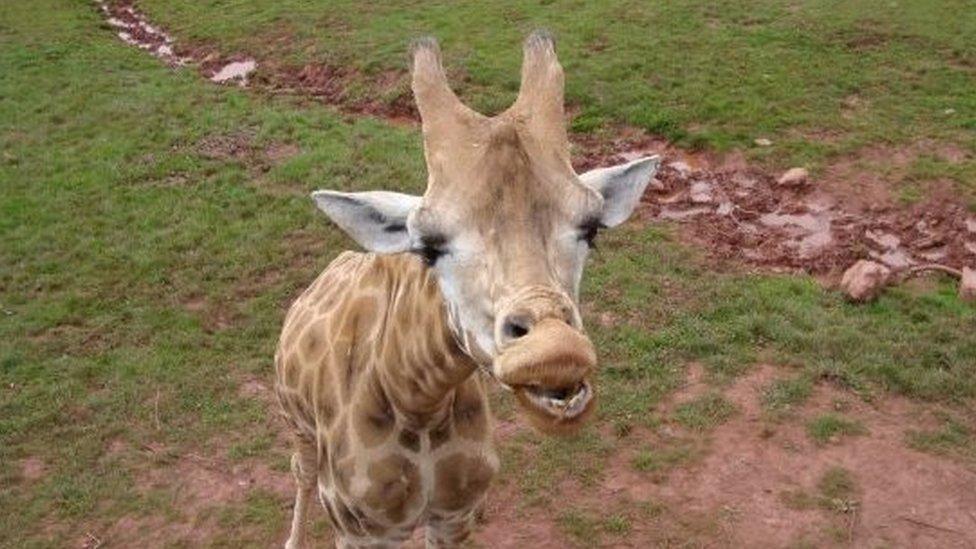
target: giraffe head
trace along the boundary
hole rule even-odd
[[[321,209],[365,248],[381,253],[416,252],[430,265],[436,276],[459,345],[497,380],[512,389],[534,426],[546,432],[566,432],[578,427],[596,402],[591,381],[597,357],[580,319],[578,296],[584,263],[598,230],[618,225],[629,217],[660,162],[656,156],[577,175],[571,166],[563,105],[563,74],[549,34],[536,31],[525,41],[520,92],[513,106],[495,117],[486,117],[466,107],[450,89],[434,39],[419,40],[413,50],[412,87],[421,117],[428,176],[428,188],[422,197],[389,192],[343,193],[323,190],[312,194]]]

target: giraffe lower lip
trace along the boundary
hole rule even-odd
[[[553,389],[536,386],[525,386],[519,387],[534,406],[557,418],[570,419],[580,415],[586,408],[592,397],[592,391],[588,381],[583,380],[574,387]]]

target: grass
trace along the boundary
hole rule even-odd
[[[325,63],[351,69],[350,95],[373,94],[394,100],[409,90],[404,80],[407,45],[418,35],[433,34],[441,39],[450,72],[462,96],[478,109],[494,113],[510,104],[518,88],[519,43],[528,31],[541,26],[554,30],[567,73],[566,98],[578,111],[572,126],[577,132],[600,132],[621,123],[642,128],[691,148],[744,149],[755,160],[774,165],[823,166],[828,160],[874,146],[905,150],[919,143],[927,152],[910,161],[908,171],[897,176],[901,185],[914,188],[943,175],[973,198],[976,194],[976,76],[974,72],[976,15],[965,0],[952,0],[935,10],[925,0],[909,0],[895,5],[883,0],[848,3],[814,0],[786,4],[772,0],[651,2],[514,1],[499,7],[468,1],[391,2],[368,6],[352,1],[263,0],[214,6],[189,0],[143,0],[139,3],[158,21],[190,41],[217,45],[223,52],[245,52],[277,64]],[[938,144],[954,144],[969,152],[969,158],[957,163],[938,152]],[[890,153],[875,161],[865,154],[865,170],[887,170]],[[370,85],[376,81],[386,82],[392,70],[402,77],[396,84]],[[771,138],[772,147],[754,147],[757,137]]]
[[[762,404],[765,411],[775,416],[784,416],[807,400],[812,392],[813,384],[809,377],[801,375],[792,378],[775,380],[764,390],[762,396]]]
[[[668,470],[681,465],[690,463],[701,455],[702,449],[692,441],[677,441],[673,444],[655,448],[646,448],[638,451],[634,456],[632,464],[638,471],[656,474],[655,478],[660,479]]]
[[[859,422],[855,420],[849,420],[837,414],[827,413],[818,416],[810,420],[807,424],[807,432],[810,437],[819,444],[823,445],[838,439],[841,437],[862,435],[867,433],[866,428]]]
[[[933,431],[910,431],[907,435],[909,445],[915,449],[941,455],[949,455],[959,457],[969,462],[976,463],[976,434],[963,422],[947,413],[940,413],[940,418],[942,422],[941,428]]]
[[[711,392],[677,407],[674,413],[675,420],[683,426],[694,431],[707,431],[723,423],[734,415],[736,409],[734,405],[718,393]]]
[[[845,513],[853,511],[857,505],[856,497],[859,493],[857,482],[851,472],[842,467],[833,466],[824,471],[818,480],[815,494],[801,489],[789,490],[780,493],[780,499],[788,507],[795,510],[801,510],[820,509],[828,511]]]
[[[288,518],[287,502],[265,491],[195,512],[182,506],[177,487],[145,487],[150,472],[173,472],[191,452],[233,467],[263,462],[275,471],[286,471],[287,450],[275,441],[279,428],[263,399],[240,392],[244,380],[270,381],[272,352],[286,304],[339,252],[353,245],[316,213],[306,194],[313,188],[421,190],[425,179],[419,132],[374,120],[347,117],[323,106],[211,86],[189,70],[172,70],[116,40],[88,3],[14,0],[0,10],[0,290],[0,547],[77,546],[84,532],[109,532],[123,517],[202,527],[214,545],[266,546],[280,543]],[[586,487],[599,481],[608,457],[623,449],[626,439],[602,434],[601,425],[619,425],[618,433],[653,423],[655,407],[680,384],[687,362],[699,360],[716,379],[736,376],[760,360],[789,366],[810,379],[827,376],[857,391],[890,391],[951,406],[976,397],[976,310],[960,302],[947,282],[924,294],[894,289],[869,306],[854,307],[810,278],[712,272],[699,254],[680,245],[667,227],[631,225],[606,234],[583,282],[587,317],[607,312],[618,320],[611,326],[589,324],[603,364],[598,380],[601,403],[595,426],[576,439],[520,438],[504,448],[506,475],[543,503],[542,486],[568,476]],[[938,25],[916,7],[879,11],[872,28],[887,39],[879,50],[835,56],[834,40],[865,24],[847,5],[836,9],[837,24],[815,31],[777,5],[756,3],[747,22],[745,8],[730,4],[720,11],[689,3],[667,8],[581,4],[550,21],[561,37],[571,80],[568,94],[594,129],[622,120],[714,147],[739,146],[758,134],[784,135],[770,154],[817,157],[791,140],[784,128],[831,126],[838,116],[818,117],[853,90],[834,71],[864,68],[849,77],[874,81],[857,89],[875,108],[858,124],[839,123],[855,140],[908,138],[885,122],[892,113],[920,136],[952,140],[972,116],[970,79],[937,58],[967,59],[969,45],[951,37],[969,25],[966,13]],[[230,50],[281,46],[296,63],[332,51],[337,62],[360,63],[364,74],[393,65],[407,36],[426,24],[439,24],[451,60],[469,72],[463,91],[483,109],[502,104],[512,96],[516,61],[516,36],[565,6],[513,4],[502,26],[493,16],[468,24],[478,4],[358,7],[360,22],[338,33],[353,4],[339,3],[329,10],[290,1],[260,4],[142,3],[183,38],[216,41]],[[654,473],[690,462],[701,449],[677,440],[666,447],[638,451],[633,466]],[[710,425],[724,408],[718,401],[688,410],[689,424]],[[730,98],[727,70],[748,62],[737,95]],[[824,55],[817,75],[782,60],[812,59]],[[824,21],[825,7],[809,2],[798,9],[812,21]],[[296,155],[274,160],[265,152],[282,144],[294,145]],[[733,57],[722,63],[706,62],[705,52],[720,46]],[[43,475],[33,480],[23,473],[28,459],[42,463]],[[950,119],[929,116],[949,100],[957,113]],[[267,47],[275,30],[285,29],[292,42]],[[775,88],[765,91],[761,73],[769,68]],[[242,155],[213,144],[244,143]],[[785,47],[782,36],[795,37],[799,55]],[[918,41],[918,48],[904,48],[904,34]]]
[[[557,521],[558,526],[575,541],[585,547],[592,546],[605,535],[614,536],[624,536],[632,529],[630,519],[620,514],[612,514],[601,518],[590,511],[579,509],[569,509],[559,514]]]

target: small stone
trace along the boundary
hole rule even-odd
[[[733,211],[733,203],[725,201],[719,204],[718,208],[716,209],[716,213],[721,216],[726,216],[730,215]]]
[[[691,167],[686,162],[678,160],[670,163],[669,164],[670,167],[682,175],[687,175],[692,171]]]
[[[877,297],[886,286],[890,278],[891,270],[883,265],[872,261],[864,260],[859,260],[844,273],[841,282],[841,288],[851,301],[862,303],[870,301]]]
[[[948,108],[943,111],[943,113],[946,115],[950,115],[955,114],[956,110],[952,108]]]
[[[754,140],[754,142],[757,146],[766,147],[770,146],[772,145],[772,141],[766,138],[758,138]]]
[[[713,201],[712,192],[712,186],[710,183],[702,181],[697,181],[692,184],[690,188],[690,197],[692,202],[700,204],[705,203],[709,203]]]
[[[919,252],[918,255],[925,260],[929,262],[938,262],[943,260],[947,257],[948,253],[948,249],[944,246],[936,248],[933,248],[926,251]]]
[[[648,184],[648,189],[655,191],[665,191],[665,185],[659,180],[655,177],[652,177]]]
[[[248,79],[248,75],[257,68],[257,63],[252,59],[246,59],[248,60],[231,62],[222,67],[220,70],[210,77],[210,80],[216,83],[224,83],[232,81],[237,81],[245,86]]]
[[[972,233],[976,233],[976,218],[971,218],[966,220],[965,224],[968,231]]]
[[[658,216],[659,218],[664,219],[678,221],[697,216],[711,213],[711,209],[706,207],[693,207],[695,208],[683,209],[676,209],[666,208],[662,210]]]
[[[962,272],[962,276],[959,288],[959,296],[963,301],[972,302],[976,302],[976,269],[967,267],[963,267]]]
[[[796,167],[785,172],[777,181],[778,184],[782,186],[799,186],[804,185],[808,182],[809,174],[805,168]]]
[[[969,253],[975,255],[976,255],[976,242],[967,242],[963,245]]]
[[[737,185],[746,189],[750,189],[754,188],[757,182],[756,179],[740,173],[736,173],[732,178],[732,181]]]
[[[895,249],[893,250],[889,250],[881,254],[874,252],[870,253],[871,257],[875,258],[889,267],[896,270],[903,270],[912,266],[916,262],[902,249]]]
[[[889,233],[877,232],[869,229],[865,233],[866,238],[881,248],[887,250],[896,249],[900,244],[900,239],[896,235]]]

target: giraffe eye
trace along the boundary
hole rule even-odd
[[[603,227],[603,225],[599,219],[594,218],[586,221],[579,226],[579,240],[587,243],[590,248],[595,248],[595,239],[598,233],[599,229]]]
[[[446,239],[442,236],[425,236],[420,239],[420,245],[411,251],[421,257],[428,266],[433,266],[439,258],[446,254]]]

